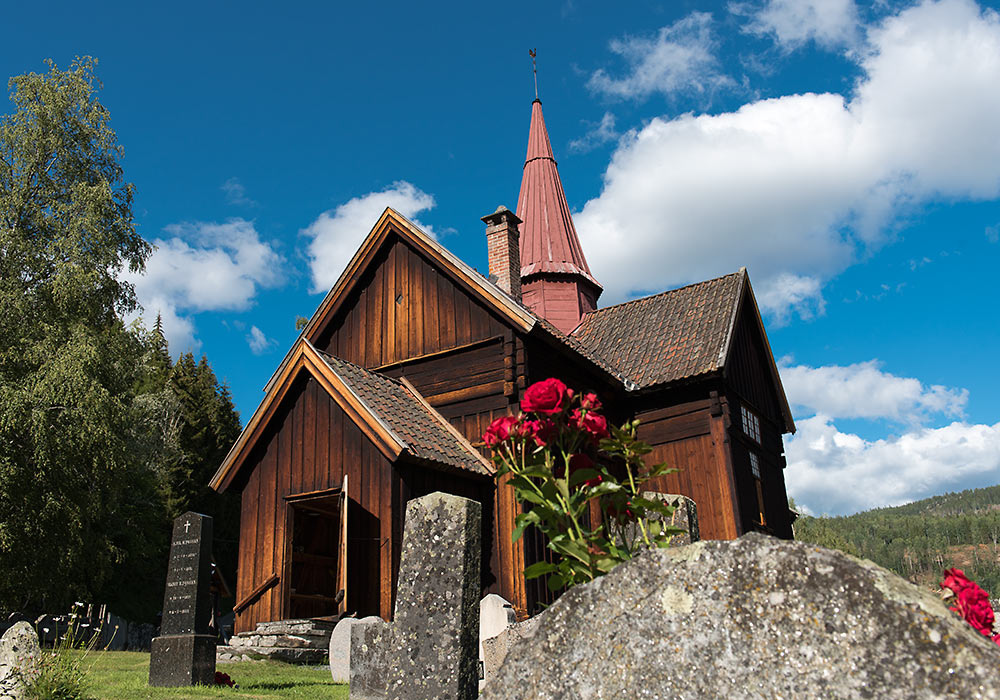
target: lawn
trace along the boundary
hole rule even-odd
[[[90,666],[91,696],[103,700],[124,700],[170,698],[286,698],[347,699],[349,686],[333,683],[328,668],[290,665],[278,662],[242,662],[218,664],[218,670],[228,674],[239,685],[238,689],[222,687],[152,688],[148,687],[149,654],[137,652],[93,652],[84,663],[86,668]]]

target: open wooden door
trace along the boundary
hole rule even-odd
[[[291,619],[312,618],[336,618],[344,609],[346,570],[346,549],[344,545],[346,533],[346,479],[343,487],[288,497],[291,536],[287,610]]]
[[[339,550],[339,560],[342,564],[339,570],[338,585],[340,602],[338,608],[338,613],[343,614],[347,609],[347,556],[348,510],[348,476],[345,472],[343,477],[341,497],[341,522]]]

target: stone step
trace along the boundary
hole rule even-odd
[[[280,647],[328,649],[330,635],[302,635],[246,633],[242,633],[230,639],[230,646],[237,647]]]
[[[258,623],[254,632],[260,634],[277,635],[282,634],[299,635],[303,634],[312,635],[323,635],[329,637],[335,624],[318,622],[308,619],[294,619],[277,621]]]
[[[273,660],[296,664],[323,665],[327,663],[327,650],[321,649],[278,647],[270,646],[250,647],[218,646],[216,654],[216,661],[222,663],[238,661]]]

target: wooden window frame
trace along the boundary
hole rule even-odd
[[[743,402],[740,403],[741,415],[741,425],[743,433],[752,440],[759,445],[762,444],[761,437],[760,418],[758,414]]]

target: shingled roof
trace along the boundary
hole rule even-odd
[[[379,418],[406,446],[405,451],[416,457],[485,476],[493,475],[478,452],[417,394],[416,390],[395,379],[367,370],[344,360],[316,351],[329,366],[366,406],[370,412]]]
[[[639,387],[644,388],[696,377],[722,370],[746,275],[745,269],[736,273],[594,311],[586,315],[570,336],[580,344]]]

